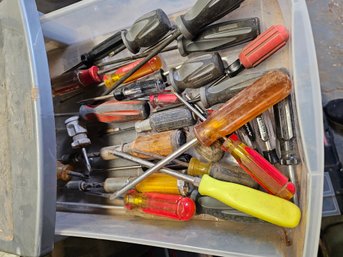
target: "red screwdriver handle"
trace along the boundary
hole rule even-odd
[[[84,105],[80,107],[79,115],[85,120],[90,121],[98,120],[97,121],[106,123],[115,122],[124,122],[142,120],[146,119],[149,115],[150,111],[149,106],[146,102],[142,101],[121,101],[111,100],[97,106],[90,106]]]
[[[238,139],[237,135],[233,134],[224,143],[222,149],[225,151],[230,152],[237,161],[242,168],[257,182],[268,192],[275,195],[285,199],[291,199],[295,192],[295,185],[289,181],[287,177],[285,176],[277,169],[257,152],[247,146]]]
[[[289,34],[287,30],[283,25],[279,25],[272,26],[261,34],[254,40],[244,47],[239,56],[239,60],[244,67],[248,69],[256,66],[273,54],[285,45],[289,38]]]
[[[168,105],[171,105],[179,103],[179,99],[172,93],[159,93],[161,94],[154,95],[150,95],[149,100],[149,101],[153,108],[160,107],[164,107]]]

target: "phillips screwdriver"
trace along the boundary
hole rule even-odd
[[[116,158],[110,153],[114,149],[120,149],[124,152],[146,159],[151,159],[150,156],[137,153],[142,150],[143,152],[157,154],[162,156],[166,156],[170,154],[181,146],[186,142],[186,133],[182,130],[175,130],[171,131],[167,131],[159,133],[143,135],[139,135],[136,139],[131,142],[120,145],[109,146],[101,148],[100,155],[103,160],[112,160]]]
[[[174,89],[178,92],[182,92],[187,88],[198,88],[221,79],[225,76],[229,77],[233,77],[245,69],[248,69],[256,66],[285,45],[289,37],[287,29],[281,25],[275,25],[266,30],[242,49],[237,60],[231,64],[226,68],[224,68],[225,65],[218,53],[207,54],[205,55],[190,59],[181,65],[179,69],[171,68],[169,74],[169,80]]]
[[[242,212],[279,226],[292,228],[297,226],[300,220],[301,213],[299,208],[292,203],[284,199],[244,186],[235,183],[219,181],[205,174],[201,178],[183,174],[166,168],[161,168],[160,171],[186,181],[197,187],[200,194],[212,197]],[[133,161],[147,167],[154,167],[154,163],[140,159],[113,149],[112,154],[116,155],[122,158]]]
[[[73,67],[68,71],[76,69],[84,65],[88,67],[92,66],[96,62],[111,54],[112,56],[120,52],[126,48],[133,53],[137,53],[141,47],[149,47],[155,44],[171,30],[171,24],[166,14],[161,9],[157,9],[145,14],[136,20],[128,30],[119,31],[96,46],[89,52],[81,55],[80,62]]]
[[[107,89],[103,94],[104,95],[108,94],[122,83],[144,65],[148,61],[181,35],[188,39],[192,39],[196,37],[203,28],[217,20],[225,16],[225,15],[238,8],[243,0],[198,0],[192,8],[186,12],[186,14],[177,17],[176,22],[176,28],[172,31],[171,31],[169,36],[155,48],[134,68],[129,72],[119,79],[112,87]],[[126,44],[125,44],[129,50],[131,48]],[[123,39],[124,43],[129,42]]]
[[[141,121],[135,122],[135,129],[137,132],[141,132],[153,130],[153,131],[160,132],[171,130],[188,127],[194,125],[196,122],[191,111],[184,107],[179,107],[181,108],[176,108],[164,111],[153,113],[148,119]]]
[[[285,99],[277,104],[273,107],[274,111],[275,120],[276,128],[276,133],[280,146],[280,152],[281,154],[280,159],[280,163],[282,167],[286,168],[288,175],[291,181],[296,185],[295,169],[295,165],[299,164],[299,159],[297,155],[296,140],[293,110],[292,109],[292,101],[290,96]],[[299,203],[298,195],[296,193],[293,198],[294,203],[298,205]]]
[[[79,114],[81,118],[87,121],[97,121],[106,123],[115,122],[124,122],[140,120],[144,120],[149,116],[150,110],[148,103],[141,101],[136,100],[128,101],[122,101],[110,100],[108,101],[96,106],[84,105],[80,106]]]
[[[113,199],[118,197],[134,186],[146,177],[155,172],[174,159],[198,143],[208,146],[212,144],[218,139],[232,133],[245,124],[269,108],[289,95],[291,88],[291,84],[287,75],[280,71],[273,71],[266,74],[225,103],[220,109],[214,112],[203,122],[194,127],[195,138],[185,144],[176,151],[171,154],[164,159],[160,161],[153,167],[149,169],[143,174],[121,189],[111,196]],[[199,112],[196,116],[200,117],[202,116]],[[185,101],[186,106],[188,107],[188,103]],[[197,110],[192,112],[197,113]]]
[[[77,116],[72,116],[65,121],[66,128],[68,134],[73,140],[71,145],[73,149],[77,149],[81,148],[82,153],[86,164],[87,171],[86,176],[89,176],[92,169],[90,163],[87,153],[87,152],[85,147],[90,145],[92,143],[91,142],[87,135],[87,131],[86,128],[81,125],[79,121],[79,117]]]
[[[231,182],[243,185],[254,188],[257,188],[258,184],[243,170],[238,166],[233,165],[229,165],[223,166],[223,164],[215,163],[208,163],[202,162],[197,159],[193,157],[190,161],[187,171],[187,174],[194,176],[201,176],[207,174],[214,178],[219,180]]]
[[[271,122],[266,113],[262,113],[264,114],[258,116],[255,120],[252,121],[252,125],[253,123],[257,136],[257,142],[261,147],[263,156],[272,164],[275,164],[279,162],[279,158],[276,151],[275,146],[275,137]],[[268,127],[267,122],[269,122],[269,126]]]
[[[194,201],[190,198],[172,194],[150,193],[139,193],[132,190],[125,195],[124,199],[125,207],[130,210],[140,210],[146,213],[169,218],[177,220],[186,221],[191,219],[195,215],[196,207]]]
[[[217,23],[206,27],[199,33],[197,37],[191,40],[181,36],[177,38],[177,45],[168,47],[161,51],[161,53],[179,49],[180,55],[185,56],[197,52],[209,52],[221,50],[251,41],[260,34],[259,18],[254,17],[254,18],[241,19]],[[146,57],[149,53],[144,52],[136,55],[122,58],[111,61],[101,63],[99,66],[114,64]]]

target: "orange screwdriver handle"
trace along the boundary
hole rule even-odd
[[[127,83],[138,79],[142,77],[153,73],[161,69],[163,63],[162,59],[158,56],[156,56],[152,58],[138,70],[135,73],[125,80],[125,83]],[[104,75],[103,80],[104,80],[105,86],[110,87],[117,81],[122,77],[129,72],[139,64],[144,59],[139,59],[135,61],[118,69],[112,74],[108,74]]]
[[[279,25],[272,26],[261,34],[254,40],[244,47],[239,56],[239,60],[244,67],[248,69],[256,66],[273,54],[285,45],[289,38],[289,34],[287,30],[283,25]]]
[[[79,112],[80,116],[85,120],[90,121],[97,121],[106,123],[115,122],[124,122],[142,120],[146,119],[149,116],[150,110],[149,106],[147,102],[139,101],[121,101],[111,100],[97,106],[92,106],[82,105]]]
[[[285,176],[277,169],[257,152],[247,146],[238,139],[237,135],[233,134],[224,142],[222,149],[227,152],[228,152],[234,157],[241,167],[243,169],[258,183],[268,192],[272,194],[288,200],[292,198],[295,192],[295,186],[293,183],[289,182],[287,177]]]
[[[224,104],[221,108],[214,112],[203,122],[194,127],[194,131],[195,135],[201,144],[208,146],[215,142],[218,139],[232,133],[283,99],[289,95],[292,87],[291,82],[287,74],[279,70],[277,70],[268,72],[252,84],[244,89],[239,93]]]

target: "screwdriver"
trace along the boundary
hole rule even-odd
[[[238,139],[237,135],[233,134],[225,141],[223,145],[223,149],[231,154],[245,171],[268,192],[275,195],[288,200],[292,198],[295,192],[295,186],[293,183],[289,182],[287,177],[286,177],[277,169],[255,151],[244,144]]]
[[[218,139],[232,133],[242,126],[269,108],[289,95],[291,88],[291,84],[287,75],[280,71],[272,71],[264,75],[258,80],[248,87],[243,90],[224,104],[220,109],[212,113],[208,118],[208,119],[194,127],[195,138],[185,144],[173,153],[157,163],[154,167],[149,169],[143,174],[121,189],[111,196],[112,199],[116,198],[130,189],[146,177],[158,170],[171,161],[198,143],[208,146],[212,144]],[[184,102],[188,108],[188,103],[184,101]],[[196,114],[199,118],[202,114]],[[197,112],[192,110],[195,113]]]
[[[186,136],[184,130],[173,130],[159,133],[143,135],[139,135],[135,140],[130,143],[126,143],[122,145],[117,145],[105,147],[101,148],[100,155],[103,160],[112,160],[116,158],[110,153],[114,149],[120,149],[124,152],[146,159],[152,159],[147,155],[136,153],[139,151],[144,151],[142,152],[157,154],[162,156],[166,156],[170,154],[181,146],[186,142]]]
[[[177,45],[165,48],[161,53],[179,49],[178,50],[182,56],[186,56],[191,53],[202,52],[209,52],[223,50],[252,40],[260,34],[259,18],[254,17],[254,18],[241,19],[217,23],[206,27],[199,33],[197,37],[191,40],[181,36],[177,38]],[[144,52],[136,55],[122,58],[111,61],[101,63],[99,66],[114,64],[146,57],[149,53]]]
[[[296,138],[294,126],[294,116],[292,108],[292,101],[290,96],[285,99],[277,104],[273,107],[274,111],[275,120],[276,128],[276,133],[280,146],[280,151],[281,155],[280,162],[281,165],[286,168],[288,175],[291,181],[296,185],[295,169],[295,165],[299,164],[299,159],[297,155],[296,142]],[[293,198],[294,203],[298,205],[299,203],[298,195],[296,193]]]
[[[193,58],[183,63],[179,69],[171,68],[169,74],[169,80],[175,91],[180,92],[184,91],[187,88],[198,88],[221,79],[225,76],[232,78],[245,69],[255,67],[285,45],[289,37],[287,29],[281,25],[274,25],[265,31],[243,48],[239,55],[238,59],[226,68],[219,54],[217,53],[208,54]]]
[[[223,220],[226,220],[250,223],[261,223],[261,221],[251,216],[236,210],[235,209],[230,207],[215,199],[207,196],[200,196],[202,197],[198,197],[196,201],[197,211],[198,214],[205,214],[213,216]]]
[[[98,73],[99,70],[97,66],[93,66],[89,68],[84,70],[73,70],[64,73],[56,77],[51,80],[52,88],[52,93],[54,97],[58,96],[62,96],[67,94],[72,93],[80,89],[85,88],[96,85],[102,82],[102,77]]]
[[[291,228],[296,227],[300,220],[301,213],[299,208],[292,203],[284,199],[241,185],[229,182],[220,181],[213,178],[206,174],[201,177],[201,178],[183,174],[166,168],[161,168],[160,172],[177,177],[190,183],[197,187],[200,194],[212,197],[242,212],[279,226]],[[122,158],[133,161],[147,167],[156,167],[153,163],[141,159],[121,152],[114,149],[111,153]]]
[[[82,174],[78,172],[73,171],[74,169],[72,165],[66,164],[62,164],[61,162],[57,161],[56,172],[57,176],[57,180],[63,181],[66,182],[70,181],[72,178],[73,177],[85,178],[86,177]]]
[[[180,103],[180,102],[176,96],[172,93],[159,93],[161,94],[151,95],[150,95],[148,100],[149,100],[150,105],[154,108],[160,107],[165,107],[171,105],[173,106]]]
[[[86,176],[89,176],[92,169],[90,163],[87,153],[86,149],[85,147],[91,144],[91,142],[87,135],[87,131],[86,128],[81,125],[79,121],[79,117],[77,116],[72,116],[65,121],[65,122],[66,127],[68,135],[73,138],[71,139],[73,140],[71,145],[73,149],[77,149],[81,148],[82,153],[86,164],[87,171]]]
[[[81,55],[81,61],[69,70],[68,71],[76,69],[84,65],[88,67],[92,66],[97,61],[102,59],[110,54],[114,55],[120,52],[126,48],[130,51],[134,53],[138,52],[140,48],[153,46],[156,43],[171,30],[171,24],[166,14],[161,9],[157,9],[145,14],[136,20],[128,30],[119,31],[96,46],[89,52]]]
[[[166,174],[160,173],[156,173],[150,176],[145,180],[136,185],[135,189],[139,192],[150,192],[172,194],[178,194],[186,196],[191,192],[192,187],[189,183]],[[119,189],[131,181],[134,177],[124,177],[119,178],[108,178],[104,181],[103,185],[104,191],[108,193],[112,193]]]
[[[146,119],[149,116],[150,110],[148,103],[141,101],[136,100],[128,101],[122,101],[110,100],[108,101],[96,106],[87,105],[83,105],[80,107],[79,114],[81,118],[87,121],[97,121],[106,123],[115,122],[126,122]]]
[[[141,132],[153,130],[153,131],[160,132],[171,130],[188,127],[194,125],[196,122],[191,111],[184,107],[182,107],[154,113],[147,119],[142,121],[135,122],[135,129],[137,132]]]
[[[264,114],[260,115],[254,120],[252,122],[254,125],[257,136],[257,142],[258,144],[259,142],[262,147],[262,153],[265,158],[272,164],[275,164],[279,162],[279,158],[276,151],[275,146],[276,145],[271,142],[273,138],[275,143],[275,137],[271,122],[268,118],[265,112]],[[266,124],[269,120],[269,126]]]
[[[244,76],[238,76],[231,78],[227,78],[220,82],[213,85],[204,86],[199,89],[200,99],[201,102],[206,109],[212,106],[220,103],[224,103],[246,87],[250,85],[259,78],[263,75],[263,72],[253,72],[251,73],[245,73]]]
[[[130,210],[137,209],[142,211],[146,213],[169,218],[177,220],[185,221],[189,220],[194,216],[196,208],[194,201],[190,198],[177,195],[170,194],[150,193],[139,193],[133,190],[125,195],[124,199],[125,207]]]
[[[157,94],[162,93],[165,89],[165,85],[163,81],[161,80],[148,80],[144,81],[140,81],[118,88],[115,89],[113,94],[115,99],[119,101],[126,100],[130,100],[140,98],[147,96],[153,96]]]
[[[162,66],[162,60],[159,56],[155,56],[152,58],[133,74],[124,81],[126,83],[131,82],[138,79],[142,77],[153,73],[160,70]],[[121,67],[111,74],[105,74],[103,77],[104,85],[108,88],[110,87],[117,81],[135,67],[141,63],[142,59],[139,59],[139,60]],[[103,75],[103,72],[98,73]],[[106,72],[108,71],[107,69]]]
[[[238,8],[243,0],[198,0],[192,8],[185,14],[177,17],[176,22],[176,28],[170,32],[170,35],[164,40],[145,57],[143,61],[129,72],[119,79],[112,87],[107,89],[103,94],[104,95],[108,94],[122,83],[144,65],[148,61],[166,47],[177,38],[182,35],[187,39],[192,39],[199,34],[200,31],[208,25],[221,18],[232,11]],[[126,43],[127,48],[130,49]],[[124,43],[126,41],[123,39]]]
[[[208,163],[202,162],[197,159],[193,157],[190,161],[187,171],[187,174],[194,176],[201,176],[207,174],[210,176],[219,180],[226,181],[243,185],[254,188],[257,188],[258,184],[243,170],[238,166],[233,165],[229,165],[223,166],[223,164],[215,163]]]

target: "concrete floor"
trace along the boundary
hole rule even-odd
[[[322,100],[324,105],[332,99],[343,98],[343,63],[343,42],[343,0],[306,0],[311,21],[312,27],[316,48],[322,92]],[[343,156],[343,131],[334,130],[335,141],[338,153],[342,162]]]

